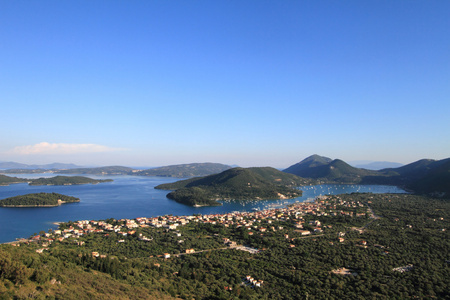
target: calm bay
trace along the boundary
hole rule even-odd
[[[78,203],[74,203],[48,208],[0,208],[0,243],[13,241],[17,238],[26,238],[41,231],[47,231],[58,227],[53,223],[80,220],[98,220],[110,218],[120,219],[124,218],[151,217],[170,214],[175,215],[210,214],[218,214],[236,211],[247,211],[274,207],[280,207],[291,203],[304,201],[328,194],[340,194],[357,192],[366,193],[402,193],[406,191],[394,186],[370,185],[322,185],[299,187],[303,192],[303,196],[298,198],[286,200],[256,201],[234,201],[224,202],[223,206],[213,207],[190,207],[166,198],[167,191],[153,189],[156,185],[181,180],[177,178],[132,176],[95,176],[89,175],[89,177],[97,179],[113,179],[113,182],[95,184],[63,186],[30,186],[25,183],[0,186],[0,199],[29,193],[54,192],[77,197],[82,200]],[[55,174],[22,174],[16,176],[24,178],[51,177]]]

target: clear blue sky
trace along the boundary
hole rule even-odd
[[[65,162],[86,165],[114,165],[151,166],[208,161],[245,166],[287,167],[314,153],[344,160],[378,160],[408,163],[424,158],[440,159],[450,157],[450,1],[265,1],[261,0],[247,1],[115,1],[21,1],[5,0],[0,3],[0,160],[27,163]]]

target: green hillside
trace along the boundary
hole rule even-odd
[[[63,174],[82,174],[103,175],[126,175],[132,172],[133,170],[132,168],[120,166],[105,166],[107,167],[87,168],[79,168],[60,170],[55,170],[54,173]]]
[[[364,169],[353,167],[341,160],[337,159],[330,161],[326,158],[317,155],[313,155],[302,161],[284,170],[284,172],[295,174],[301,177],[315,179],[321,182],[332,183],[355,184],[374,184],[393,185],[408,189],[417,193],[438,196],[447,198],[450,197],[450,158],[439,160],[424,159],[396,168],[388,168],[377,171]]]
[[[204,176],[219,173],[231,168],[230,166],[216,163],[193,163],[191,164],[184,164],[167,166],[150,169],[141,171],[133,172],[133,175],[148,176],[173,177],[182,178]]]
[[[290,174],[285,173],[271,167],[252,167],[247,169],[251,171],[258,174],[262,177],[276,184],[287,186],[294,187],[317,184],[317,181],[313,179],[300,177],[298,176],[293,176]]]
[[[264,211],[221,214],[205,219],[205,215],[179,217],[173,215],[131,220],[117,220],[111,219],[89,223],[89,231],[84,222],[61,223],[58,231],[42,232],[22,242],[0,245],[0,299],[240,299],[450,299],[449,259],[450,255],[450,202],[420,196],[391,194],[352,194],[331,196],[314,203],[297,203],[288,207]],[[179,225],[174,230],[151,225],[160,222]],[[147,224],[130,232],[126,225],[141,222]],[[296,228],[300,222],[311,233],[305,236]],[[255,279],[259,284],[251,283],[248,277]],[[311,232],[319,226],[322,232]]]
[[[43,178],[35,179],[30,182],[30,185],[36,186],[41,185],[69,185],[90,184],[94,184],[106,182],[111,182],[112,180],[111,179],[101,180],[92,179],[87,177],[79,176],[54,176],[56,177],[48,178]]]
[[[329,159],[318,156],[313,156],[305,160],[284,170],[284,172],[294,174],[301,177],[312,178],[325,182],[342,183],[360,183],[365,176],[378,175],[377,171],[372,171],[353,167],[341,160],[337,159],[329,161]]]
[[[418,193],[425,194],[429,194],[446,198],[450,198],[450,159],[447,160],[428,172],[425,176],[419,179],[415,180],[408,184],[408,188],[413,190]]]
[[[45,172],[53,173],[53,170],[45,169],[9,169],[5,170],[1,170],[2,173],[7,174],[24,174],[47,173]]]
[[[338,159],[331,161],[328,166],[321,166],[317,168],[321,174],[320,178],[325,178],[329,180],[341,183],[360,183],[362,179],[366,176],[378,174],[374,171],[357,168],[351,166],[345,162]]]
[[[289,175],[272,168],[233,168],[217,174],[199,178],[194,178],[173,183],[160,185],[155,188],[159,189],[170,190],[175,190],[167,195],[168,198],[190,205],[219,205],[215,200],[225,200],[229,199],[238,200],[252,200],[293,198],[301,196],[301,191],[290,187],[300,185],[306,181],[294,175]]]
[[[312,177],[309,173],[311,169],[319,166],[328,165],[332,160],[332,159],[315,154],[306,158],[300,162],[293,165],[283,171],[291,174],[294,174],[301,177]]]
[[[0,175],[0,186],[2,186],[17,183],[22,183],[30,181],[28,179],[13,177],[8,176],[4,175]]]
[[[37,206],[35,207],[44,206],[57,206],[66,203],[79,202],[81,199],[56,193],[32,193],[34,194],[29,194],[12,197],[7,198],[0,201],[0,207],[19,206],[32,207]]]
[[[438,161],[430,159],[421,159],[421,160],[411,163],[401,167],[395,168],[389,168],[380,170],[380,172],[385,173],[394,172],[397,174],[404,176],[409,175],[413,175],[414,177],[414,174],[423,173],[429,170],[433,169],[433,165],[437,163]]]

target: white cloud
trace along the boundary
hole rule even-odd
[[[122,148],[113,148],[101,145],[91,144],[76,144],[54,143],[42,142],[34,145],[18,146],[9,151],[9,154],[29,155],[38,154],[53,154],[51,155],[60,154],[69,154],[92,153],[99,153],[126,150]]]

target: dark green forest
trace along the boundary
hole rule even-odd
[[[56,177],[46,178],[40,178],[32,180],[29,185],[35,185],[33,186],[44,185],[67,185],[88,184],[94,184],[106,182],[110,182],[113,180],[109,179],[103,180],[92,179],[87,177],[79,176],[54,176]]]
[[[114,180],[110,179],[99,180],[81,176],[58,176],[47,178],[42,177],[37,179],[31,179],[12,177],[0,174],[0,185],[6,185],[18,183],[23,183],[27,182],[30,186],[49,185],[66,185],[89,184],[94,184],[106,182],[111,182]]]
[[[450,299],[450,202],[418,196],[393,194],[353,194],[333,196],[320,200],[318,208],[295,212],[291,209],[237,215],[230,221],[229,216],[193,216],[190,222],[173,230],[168,227],[138,226],[131,229],[126,227],[139,221],[108,219],[101,223],[91,222],[93,228],[102,224],[106,228],[120,228],[117,232],[113,230],[88,233],[77,237],[73,230],[78,222],[61,224],[61,235],[52,232],[19,246],[0,245],[0,298],[76,299],[163,299],[308,299]],[[224,244],[226,240],[258,250],[252,253]],[[177,216],[161,216],[156,222],[166,222],[177,222]],[[303,236],[298,228],[299,223],[312,234]],[[261,283],[260,288],[249,283],[247,275]],[[164,253],[170,254],[170,258],[163,258]],[[195,253],[183,254],[189,249]],[[318,225],[322,230],[316,231]]]
[[[56,193],[46,193],[42,192],[40,193],[35,193],[11,197],[1,200],[0,201],[0,207],[13,206],[57,206],[63,203],[79,202],[81,200],[75,197],[64,195]]]
[[[15,177],[5,176],[7,175],[1,175],[0,173],[0,186],[3,185],[7,185],[17,183],[23,183],[29,181],[28,179],[19,178]]]
[[[442,198],[450,198],[450,158],[440,160],[424,159],[396,168],[387,168],[376,171],[353,167],[341,160],[337,159],[333,160],[329,158],[317,155],[313,155],[300,162],[291,166],[284,170],[285,172],[306,178],[315,179],[323,183],[365,184],[395,185],[415,192],[419,194]]]
[[[175,190],[167,195],[168,198],[189,205],[221,205],[215,200],[252,200],[292,198],[301,196],[302,192],[292,187],[301,185],[309,181],[294,175],[281,172],[273,168],[265,167],[267,168],[235,168],[227,170],[221,173],[198,178],[193,178],[172,183],[156,186],[155,188],[160,189]]]

